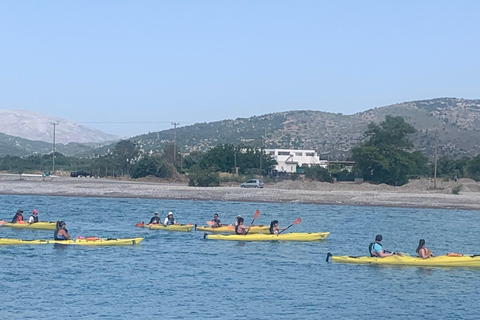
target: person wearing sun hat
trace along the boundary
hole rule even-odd
[[[32,216],[30,216],[28,223],[31,224],[38,222],[39,222],[38,213],[37,209],[34,209],[32,213]]]
[[[167,216],[164,221],[164,224],[165,226],[172,225],[176,224],[176,222],[172,212],[169,212]]]

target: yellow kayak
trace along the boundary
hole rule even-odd
[[[135,245],[139,244],[144,238],[138,238],[116,239],[107,239],[97,238],[93,239],[85,238],[86,239],[67,240],[61,241],[57,241],[54,243],[65,245],[70,245],[93,246],[116,246]]]
[[[96,246],[111,246],[128,245],[132,245],[139,244],[144,238],[118,239],[110,239],[92,238],[69,240],[46,240],[42,239],[36,240],[27,240],[4,238],[0,238],[0,245],[33,245],[52,244],[73,245]]]
[[[386,265],[417,266],[442,267],[480,267],[480,256],[475,255],[473,256],[468,255],[464,256],[447,256],[445,255],[433,257],[427,259],[423,259],[418,257],[404,256],[398,256],[396,255],[383,258],[363,256],[359,257],[343,256],[334,256],[329,253],[327,255],[327,263],[330,256],[333,263],[365,264]]]
[[[150,224],[138,223],[134,226],[139,227],[141,227],[148,228],[152,230],[164,230],[168,231],[185,232],[191,232],[194,226],[193,224],[178,224],[165,226],[162,224]]]
[[[209,235],[207,234],[203,237],[207,239],[218,240],[243,241],[315,241],[325,239],[329,234],[329,232],[320,232],[316,233],[283,233],[278,235],[270,234],[257,234],[237,235]]]
[[[3,225],[4,227],[17,228],[26,229],[47,230],[55,230],[56,226],[56,222],[52,222],[42,221],[35,223],[29,224],[28,222],[20,223],[10,223],[2,221],[0,221],[0,225]]]
[[[197,231],[201,231],[215,233],[235,233],[235,227],[232,225],[227,225],[229,226],[225,226],[213,228],[210,226],[197,226],[196,229]],[[269,231],[269,226],[252,226],[248,234],[264,233],[268,233]]]

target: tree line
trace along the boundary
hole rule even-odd
[[[122,140],[116,144],[114,149],[103,155],[99,155],[89,158],[69,157],[59,153],[55,154],[55,169],[65,171],[84,170],[97,177],[112,177],[129,176],[133,178],[152,176],[171,179],[186,174],[190,186],[214,186],[220,183],[219,172],[240,174],[246,176],[267,176],[277,163],[274,159],[257,148],[247,146],[230,144],[220,144],[205,152],[194,151],[184,156],[172,143],[166,144],[164,150],[159,154],[144,152],[138,144],[129,140]],[[409,178],[424,176],[432,177],[434,173],[434,163],[418,151],[413,151],[413,144],[408,138],[416,129],[399,116],[386,116],[386,120],[378,124],[370,123],[364,135],[364,142],[352,149],[352,158],[355,162],[352,172],[333,167],[327,169],[317,166],[301,167],[307,178],[319,181],[329,181],[342,175],[352,179],[356,177],[375,183],[384,183],[398,186],[407,183]],[[480,154],[472,158],[455,159],[447,157],[439,157],[437,164],[437,176],[446,178],[467,177],[480,181]],[[28,172],[48,172],[53,165],[52,154],[43,155],[36,154],[23,157],[7,156],[0,158],[0,171],[22,174]]]

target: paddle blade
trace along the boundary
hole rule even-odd
[[[233,225],[229,225],[228,224],[227,229],[231,230],[235,230],[235,227]]]
[[[210,226],[213,226],[215,223],[212,221],[207,221],[206,224]]]
[[[257,209],[254,216],[254,219],[257,219],[259,217],[260,213],[261,212]]]
[[[298,224],[302,222],[300,221],[302,221],[300,217],[296,219],[293,223],[293,225],[297,225]]]
[[[136,224],[135,227],[143,227],[144,225],[144,223],[142,222],[140,222]]]

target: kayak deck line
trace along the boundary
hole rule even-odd
[[[9,228],[26,229],[47,230],[55,230],[56,226],[56,222],[40,221],[35,223],[29,224],[28,222],[20,223],[13,223],[2,221],[0,221],[0,226],[9,227]]]
[[[322,240],[326,238],[330,233],[328,232],[319,232],[315,233],[294,233],[272,234],[258,234],[236,235],[224,235],[218,234],[214,235],[204,234],[205,239],[217,240],[238,241],[299,241],[306,242]]]
[[[428,258],[427,260],[420,257],[404,256],[406,255],[400,256],[395,255],[382,258],[378,257],[361,256],[357,257],[351,256],[335,256],[328,252],[326,261],[328,262],[329,258],[334,263],[356,264],[369,265],[386,265],[409,266],[416,266],[423,267],[421,266],[434,267],[480,267],[480,255],[472,255],[454,256],[442,255]]]
[[[195,226],[192,224],[181,224],[164,226],[163,224],[146,224],[138,225],[138,224],[135,226],[140,227],[147,228],[151,230],[163,230],[167,231],[184,232],[191,232],[192,230]]]
[[[234,234],[235,232],[235,228],[232,224],[227,226],[217,227],[214,228],[210,226],[196,226],[196,231],[208,232],[213,233],[225,233]],[[249,234],[260,233],[268,233],[269,231],[269,226],[252,226],[249,230]]]
[[[0,245],[38,245],[49,244],[72,245],[95,246],[109,246],[132,245],[136,245],[140,243],[144,238],[127,238],[123,239],[109,238],[97,238],[93,240],[91,239],[84,239],[56,240],[39,239],[33,240],[28,240],[5,238],[0,238]]]

